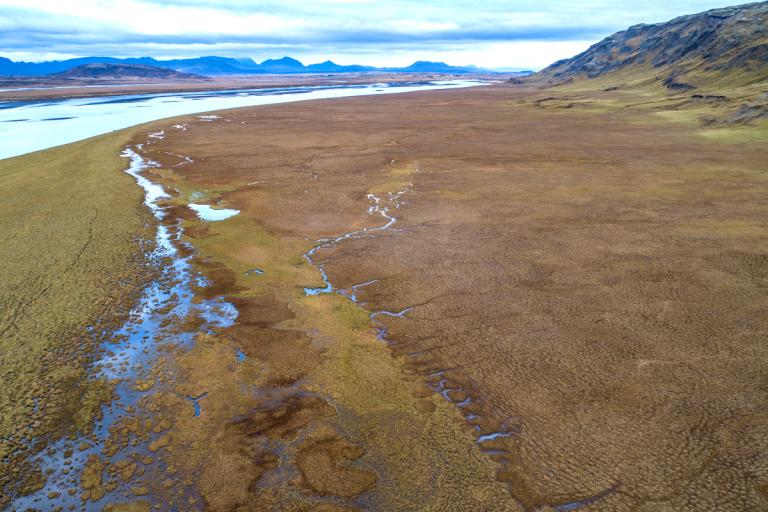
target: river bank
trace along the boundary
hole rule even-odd
[[[276,104],[299,101],[357,96],[396,94],[434,89],[462,88],[483,85],[481,81],[467,80],[403,81],[397,80],[393,82],[333,83],[322,85],[301,85],[280,87],[202,91],[165,92],[134,94],[119,93],[114,88],[110,96],[49,100],[0,102],[0,139],[13,140],[13,144],[0,145],[0,159],[7,158],[80,140],[112,131],[160,119],[190,114],[203,114],[208,111],[249,106]]]
[[[213,77],[204,80],[171,82],[152,80],[141,82],[114,82],[107,80],[49,80],[36,78],[22,79],[0,79],[0,101],[26,101],[108,96],[116,94],[176,93],[252,89],[266,89],[290,87],[317,86],[360,85],[382,83],[419,82],[441,80],[459,80],[504,81],[517,74],[497,73],[480,73],[457,75],[426,73],[354,73],[348,74],[314,75],[284,75]]]

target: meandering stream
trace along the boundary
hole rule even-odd
[[[304,254],[305,259],[319,270],[325,286],[313,288],[305,288],[305,295],[317,295],[331,293],[338,293],[348,298],[354,303],[365,308],[367,304],[358,297],[358,291],[362,288],[375,285],[378,281],[372,280],[343,289],[336,288],[330,280],[323,263],[315,261],[314,257],[319,250],[332,247],[347,240],[374,236],[381,231],[398,231],[393,227],[399,219],[390,213],[402,206],[401,198],[412,190],[412,183],[401,190],[383,195],[367,194],[370,204],[367,214],[384,218],[384,224],[377,227],[365,228],[349,232],[334,238],[318,240],[313,248]],[[501,430],[490,432],[485,431],[478,425],[472,423],[479,417],[468,410],[474,399],[460,386],[450,385],[445,376],[445,371],[441,370],[429,375],[431,389],[458,408],[469,424],[473,426],[478,446],[487,454],[500,460],[509,456],[507,452],[491,444],[494,440],[513,436],[518,432],[503,425]],[[369,310],[369,317],[379,340],[388,343],[386,326],[380,319],[384,317],[407,319],[408,314],[416,308],[412,306],[399,311],[379,310]]]

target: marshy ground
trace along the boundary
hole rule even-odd
[[[0,457],[4,464],[0,472],[1,504],[12,489],[32,490],[44,484],[45,478],[22,462],[52,434],[65,435],[78,430],[88,432],[99,413],[100,403],[110,397],[110,385],[88,378],[86,368],[105,333],[119,326],[148,278],[144,255],[151,240],[150,215],[142,206],[142,192],[122,170],[126,161],[118,155],[130,136],[124,132],[96,138],[84,142],[3,161],[0,166],[5,197],[0,208],[1,257],[0,276],[0,352]]]
[[[29,188],[30,201],[71,191],[78,200],[36,203],[79,220],[37,229],[50,215],[22,202],[8,210],[6,233],[31,255],[16,247],[3,300],[41,319],[33,327],[4,316],[2,325],[16,325],[16,338],[3,337],[3,357],[19,364],[4,367],[3,410],[16,411],[1,427],[23,441],[5,448],[4,457],[44,430],[19,430],[34,409],[52,372],[36,365],[44,353],[69,354],[67,338],[54,335],[56,305],[77,298],[87,304],[71,321],[82,327],[96,317],[120,319],[124,306],[107,315],[95,308],[110,289],[120,297],[132,296],[99,277],[118,269],[140,283],[133,266],[151,224],[118,156],[123,145],[143,144],[141,155],[160,164],[146,175],[171,191],[169,225],[180,219],[195,269],[208,279],[194,300],[221,297],[238,309],[237,322],[224,330],[200,331],[191,349],[169,345],[152,370],[152,386],[136,383],[147,394],[114,435],[121,442],[104,460],[92,461],[78,493],[96,507],[100,487],[124,477],[133,490],[119,500],[139,509],[157,503],[214,510],[628,510],[739,510],[768,508],[766,385],[768,294],[766,126],[705,128],[698,118],[717,108],[641,91],[594,91],[507,84],[474,89],[327,101],[226,111],[208,119],[193,116],[119,134],[3,162],[0,172],[17,189]],[[59,289],[32,286],[33,261],[47,268],[76,268],[86,276]],[[91,217],[71,213],[78,202],[106,216],[84,253],[95,252],[90,264],[71,263]],[[310,262],[321,265],[337,294],[306,295],[305,288],[324,287],[318,269],[303,256],[321,241],[353,232],[359,234],[314,250]],[[143,445],[168,468],[168,478],[148,480],[137,470]],[[219,222],[202,222],[187,203],[237,209],[239,214]],[[85,151],[106,160],[77,166],[68,151]],[[385,231],[376,205],[385,204],[397,222]],[[82,378],[56,381],[70,400]],[[77,167],[78,191],[62,172]],[[31,338],[38,353],[13,350]],[[178,329],[195,329],[200,319],[184,318]],[[11,221],[12,212],[24,214],[25,224]],[[33,254],[59,255],[51,264]],[[52,294],[31,310],[41,292]],[[47,182],[49,167],[63,170]],[[3,484],[20,481],[10,473]]]

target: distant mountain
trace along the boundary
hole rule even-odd
[[[119,62],[120,59],[105,57],[91,57],[70,59],[65,61],[54,61],[38,63],[24,62],[15,62],[6,58],[0,57],[0,76],[41,76],[61,72],[85,64],[100,62]]]
[[[285,57],[278,59],[269,59],[262,62],[259,67],[263,72],[275,74],[281,74],[302,73],[306,72],[306,66],[297,60],[289,57]]]
[[[557,62],[533,76],[559,81],[596,78],[615,75],[629,80],[644,76],[661,82],[670,89],[691,89],[704,85],[746,85],[768,80],[768,1],[712,10],[698,14],[683,16],[665,23],[637,25],[606,38],[575,57]]]
[[[153,78],[172,79],[176,80],[183,79],[196,79],[203,78],[198,75],[183,73],[170,69],[140,64],[108,63],[99,62],[80,65],[62,72],[56,73],[50,76],[61,78],[111,79],[140,78]]]
[[[122,62],[131,63],[148,64],[167,68],[182,72],[208,76],[223,75],[252,74],[264,72],[257,69],[255,62],[223,57],[211,56],[206,56],[197,58],[165,60],[162,61],[151,58],[135,58],[123,59]]]
[[[348,65],[346,66],[337,64],[329,60],[324,62],[307,66],[308,72],[315,73],[331,73],[354,72],[363,72],[376,70],[377,68],[369,66],[357,65]]]
[[[133,58],[89,57],[66,60],[35,63],[27,62],[16,62],[0,57],[0,76],[44,76],[62,72],[83,65],[99,63],[125,64],[151,66],[170,69],[183,73],[209,76],[226,75],[277,74],[325,73],[344,73],[377,71],[384,72],[443,73],[460,74],[481,71],[473,66],[451,66],[442,62],[420,61],[406,67],[379,68],[359,65],[339,65],[329,60],[322,63],[306,65],[295,59],[288,57],[266,60],[259,64],[248,58],[239,59],[213,56],[185,59],[159,60],[149,57]]]
[[[387,70],[397,72],[414,72],[437,73],[463,73],[476,72],[480,71],[477,67],[473,66],[458,67],[449,65],[443,62],[418,61],[407,67],[403,68],[386,68]]]

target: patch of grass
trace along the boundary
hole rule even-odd
[[[613,88],[631,89],[633,93],[640,93],[652,96],[666,92],[666,89],[658,78],[654,69],[649,65],[638,65],[613,72],[596,78],[585,80],[578,80],[558,86],[554,89],[559,91],[585,93],[593,93]]]
[[[164,183],[166,190],[176,189],[179,194],[175,202],[179,204],[187,204],[191,202],[200,202],[204,203],[209,201],[211,195],[209,191],[196,188],[191,186],[181,179],[173,172],[167,169],[153,169],[151,172],[160,178],[152,181],[161,181]]]
[[[356,330],[363,330],[368,328],[369,323],[369,319],[368,315],[364,309],[345,299],[343,301],[333,306],[333,310],[339,321],[351,329]]]
[[[707,110],[701,109],[687,109],[685,110],[667,110],[656,112],[656,115],[668,121],[683,123],[690,125],[696,125],[700,124],[701,116],[705,114]]]
[[[765,231],[765,226],[761,223],[750,222],[734,220],[725,220],[723,221],[702,219],[698,221],[676,226],[676,230],[682,233],[701,236],[710,235],[714,235],[720,237],[727,237],[733,240],[741,238],[752,239],[764,235]]]
[[[289,258],[289,264],[293,266],[303,266],[307,264],[306,258],[302,255],[300,253]]]
[[[148,512],[152,509],[149,503],[145,501],[136,501],[134,502],[127,503],[107,504],[104,508],[104,512]]]
[[[369,192],[375,194],[382,194],[402,190],[412,182],[412,176],[418,172],[418,162],[393,162],[385,169],[387,177],[385,181],[371,188]]]
[[[86,434],[92,429],[94,421],[102,417],[101,405],[110,402],[114,396],[114,383],[103,380],[97,380],[83,385],[84,390],[74,415],[75,425],[79,433]]]
[[[728,144],[757,143],[764,143],[768,142],[768,122],[764,122],[751,126],[726,127],[701,130],[699,134],[711,140]]]
[[[440,197],[451,200],[475,200],[481,197],[479,194],[470,192],[455,190],[447,190],[438,190],[437,193]]]

